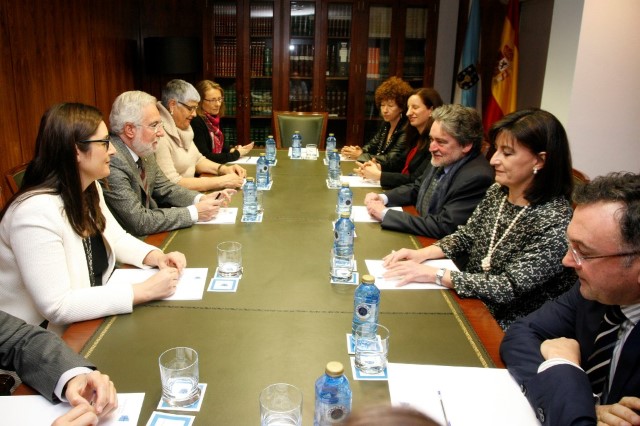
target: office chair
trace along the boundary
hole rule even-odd
[[[8,170],[5,176],[6,181],[9,189],[12,195],[16,194],[19,190],[22,184],[23,177],[27,167],[29,163],[27,162],[14,167]]]
[[[319,149],[324,149],[328,116],[328,112],[303,112],[273,111],[273,118],[276,144],[277,148],[287,148],[291,146],[291,137],[295,131],[299,131],[302,137],[302,146],[309,144],[316,144]]]

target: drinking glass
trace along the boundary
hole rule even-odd
[[[292,385],[284,383],[271,384],[260,392],[259,398],[260,408],[261,426],[302,426],[302,404],[303,396],[301,391],[296,387]]]
[[[356,368],[365,374],[377,374],[383,372],[386,367],[388,354],[390,333],[386,327],[376,323],[364,323],[356,328],[354,345],[355,347],[355,364]]]
[[[198,360],[198,354],[194,349],[186,347],[176,347],[163,352],[159,357],[159,363],[162,387],[162,399],[168,404],[172,406],[183,407],[193,404],[200,397]]]
[[[226,241],[227,242],[222,242],[217,245],[218,261],[218,274],[223,277],[239,277],[242,272],[242,246],[240,242]]]

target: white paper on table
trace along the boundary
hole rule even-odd
[[[382,290],[409,290],[414,289],[433,290],[446,290],[449,288],[432,283],[424,283],[412,282],[400,287],[395,286],[399,281],[399,279],[387,279],[383,278],[383,274],[387,271],[383,264],[384,260],[365,260],[365,261],[369,274],[375,277],[375,283],[378,288]],[[435,259],[422,262],[422,264],[431,266],[438,269],[445,268],[449,270],[460,271],[451,259]]]
[[[361,187],[376,188],[380,188],[381,186],[379,181],[374,181],[366,179],[360,176],[341,175],[339,180],[342,182],[348,182],[350,187]]]
[[[246,157],[242,157],[237,160],[230,162],[226,163],[229,164],[257,164],[257,163],[259,156],[244,156]]]
[[[380,222],[370,215],[367,210],[366,206],[352,206],[352,214],[351,218],[353,222]],[[392,207],[388,209],[402,211],[402,207]]]
[[[440,391],[450,426],[473,425],[511,426],[538,426],[539,424],[532,409],[515,381],[506,369],[403,364],[389,363],[388,368],[388,383],[392,406],[404,405],[408,404],[430,416],[436,421],[445,424],[443,411],[438,393]]]
[[[318,160],[320,157],[320,152],[316,150],[315,155],[316,153],[316,156],[311,158],[307,156],[307,151],[306,147],[301,147],[301,158],[299,159],[306,160]],[[288,156],[291,157],[292,149],[290,146],[288,149]]]
[[[176,292],[171,296],[162,300],[201,300],[203,297],[203,292],[208,271],[208,268],[185,268],[182,273],[177,285]],[[155,268],[151,269],[135,269],[116,269],[108,281],[106,285],[128,285],[141,282],[149,278],[159,271]]]
[[[199,220],[195,223],[200,224],[207,224],[205,225],[214,224],[234,224],[236,220],[238,209],[237,207],[221,207],[215,217],[208,221],[201,221]]]
[[[348,158],[341,154],[340,155],[340,162],[354,162],[357,160],[355,159]],[[326,156],[326,152],[325,154],[325,158],[323,160],[324,165],[328,165],[329,164],[328,159]]]
[[[11,425],[50,425],[57,418],[68,412],[72,407],[67,403],[53,404],[40,395],[30,395],[26,396],[6,396],[0,397],[0,413],[2,413],[2,424]],[[123,426],[128,425],[133,426],[137,425],[145,393],[118,393],[118,408],[107,417],[100,421],[100,426]]]

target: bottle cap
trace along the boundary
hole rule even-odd
[[[252,177],[247,177],[246,180],[248,182],[253,182],[254,180],[254,178]]]
[[[331,376],[332,377],[337,377],[341,376],[344,372],[344,369],[343,364],[337,361],[334,361],[327,363],[325,371],[327,375]]]
[[[350,218],[350,213],[346,212],[342,212],[340,215],[341,218]]]
[[[261,156],[259,157],[266,156],[266,153],[260,153],[259,155]]]
[[[331,150],[334,152],[338,152],[338,150],[336,149]]]
[[[349,183],[347,182],[342,182],[341,185],[343,187],[349,187]]]
[[[329,133],[329,136],[332,137],[334,136],[334,133]]]
[[[268,138],[271,139],[273,138],[273,135],[268,135]]]
[[[295,132],[294,130],[294,134],[299,134],[300,132],[296,130]]]
[[[373,284],[375,283],[375,279],[373,276],[369,275],[363,275],[361,279],[362,282],[368,284]]]

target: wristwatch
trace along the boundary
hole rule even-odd
[[[441,268],[436,272],[435,279],[436,284],[442,286],[442,280],[446,272],[446,270],[445,268]]]

